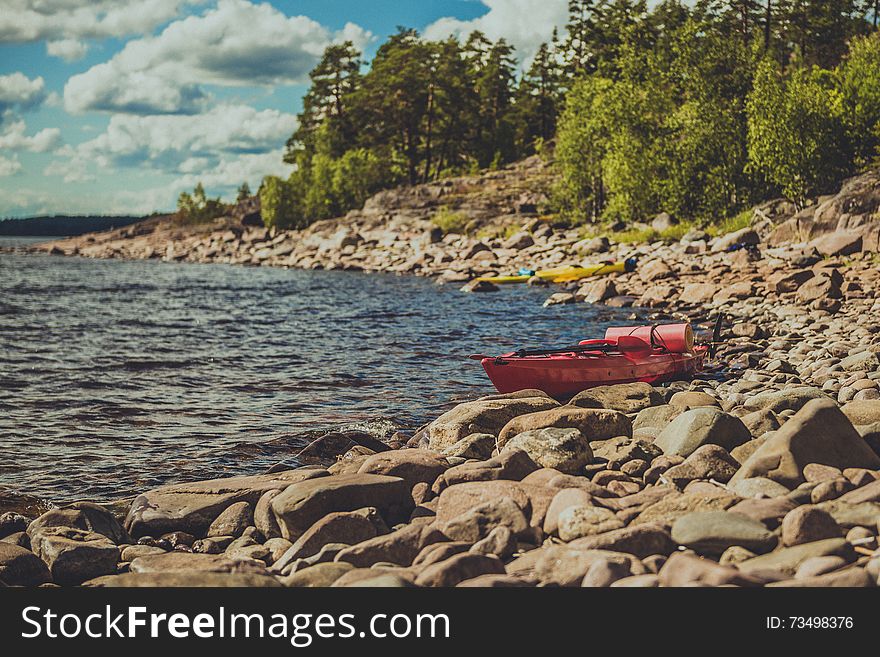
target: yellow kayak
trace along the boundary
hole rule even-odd
[[[634,258],[626,261],[616,262],[610,262],[580,267],[576,266],[564,266],[543,270],[539,270],[529,274],[504,276],[480,277],[477,281],[489,282],[495,284],[513,284],[524,283],[534,276],[555,283],[571,282],[585,278],[613,273],[620,273],[634,270],[635,266]]]

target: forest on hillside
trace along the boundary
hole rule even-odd
[[[7,236],[52,236],[56,237],[76,236],[91,232],[109,230],[126,226],[144,220],[143,216],[80,216],[54,215],[31,217],[22,219],[14,218],[0,219],[0,235]]]
[[[329,46],[313,71],[297,129],[287,142],[285,160],[295,166],[290,178],[265,177],[259,191],[265,223],[282,227],[302,227],[316,220],[344,214],[381,189],[501,166],[532,154],[552,152],[561,177],[549,208],[570,223],[644,220],[662,211],[705,222],[719,221],[765,199],[782,195],[800,205],[874,162],[880,145],[880,0],[700,0],[694,3],[666,0],[649,8],[645,0],[570,0],[568,20],[521,70],[515,51],[503,38],[494,42],[478,31],[463,40],[428,41],[404,27],[382,44],[368,66],[350,42]],[[193,206],[192,196],[182,195],[182,209]]]

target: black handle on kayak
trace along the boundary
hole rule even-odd
[[[521,349],[513,352],[513,356],[520,357],[550,355],[565,353],[582,353],[596,351],[606,352],[611,351],[616,351],[620,348],[614,343],[584,345],[578,345],[569,347],[546,349]]]
[[[560,348],[542,349],[521,349],[506,356],[520,357],[550,355],[565,353],[581,353],[598,351],[603,352],[618,351],[619,349],[617,345],[613,343],[607,343],[603,344],[581,345]],[[479,354],[468,355],[468,359],[481,360],[488,358],[496,358],[496,357]]]

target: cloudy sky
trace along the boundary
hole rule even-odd
[[[481,29],[494,38],[505,36],[526,57],[566,19],[567,0],[207,0],[4,0],[0,20],[0,217],[40,214],[141,213],[174,208],[178,193],[202,180],[210,194],[228,196],[245,180],[255,189],[264,174],[284,174],[283,144],[294,129],[309,72],[328,43],[351,39],[369,55],[399,25],[414,27],[433,39]]]

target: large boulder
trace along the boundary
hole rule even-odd
[[[624,524],[613,511],[605,508],[589,505],[578,505],[568,507],[559,513],[557,518],[558,526],[557,532],[560,539],[567,542],[588,536],[593,536],[614,530],[623,528]]]
[[[274,577],[257,573],[223,573],[192,571],[173,571],[167,572],[132,573],[103,576],[84,582],[82,586],[100,588],[278,588],[283,585]]]
[[[419,449],[401,449],[376,454],[368,457],[360,467],[357,473],[364,474],[375,474],[403,478],[411,489],[416,483],[426,483],[430,484],[449,467],[448,461],[443,457],[431,451]]]
[[[590,441],[603,440],[618,436],[632,436],[632,423],[623,413],[612,410],[565,406],[516,417],[506,424],[498,435],[497,446],[500,451],[511,438],[524,432],[552,427],[578,429]]]
[[[853,559],[854,555],[853,547],[843,538],[829,538],[784,548],[746,560],[738,564],[739,569],[746,572],[765,571],[776,571],[789,576],[793,576],[801,564],[808,559],[815,557],[830,556],[839,556],[849,561]]]
[[[793,416],[752,454],[732,479],[732,483],[751,477],[767,477],[792,489],[804,481],[803,470],[807,464],[816,463],[841,468],[861,468],[880,469],[880,458],[871,449],[836,404],[832,400],[817,399],[809,402]]]
[[[761,393],[748,398],[744,405],[748,409],[756,410],[765,409],[778,413],[788,410],[798,411],[809,402],[815,399],[825,399],[829,397],[819,388],[804,386],[795,387]]]
[[[526,558],[534,559],[533,569],[534,575],[544,586],[556,586],[569,587],[580,586],[585,576],[596,563],[607,562],[625,568],[631,572],[641,574],[645,572],[645,568],[638,559],[629,553],[579,547],[568,545],[549,545],[529,553]]]
[[[36,586],[51,581],[51,576],[46,563],[30,551],[22,547],[5,542],[0,541],[0,586]]]
[[[272,499],[271,506],[284,538],[294,541],[321,518],[332,512],[351,511],[361,508],[367,503],[377,508],[389,525],[406,518],[414,503],[406,480],[396,477],[367,474],[345,474],[302,481],[290,485],[283,492]]]
[[[505,425],[517,416],[547,410],[559,406],[558,402],[546,396],[493,399],[462,403],[440,416],[427,427],[430,449],[440,451],[451,446],[463,438],[474,433],[488,433],[496,436]]]
[[[588,408],[604,408],[625,413],[636,413],[649,407],[664,404],[663,399],[659,392],[647,383],[638,382],[633,383],[603,386],[592,388],[579,393],[570,400],[570,405]]]
[[[861,400],[847,402],[841,409],[853,425],[858,426],[865,426],[880,423],[880,400]]]
[[[665,528],[650,524],[644,524],[608,531],[597,535],[576,539],[567,545],[576,549],[599,550],[604,550],[629,553],[641,559],[654,555],[668,555],[677,548],[669,533]]]
[[[335,557],[335,561],[349,563],[358,568],[368,568],[378,563],[391,563],[403,566],[409,566],[422,549],[428,544],[443,540],[443,535],[425,526],[424,525],[404,525],[395,531],[366,540],[341,550]]]
[[[319,519],[300,536],[278,561],[284,563],[289,563],[298,558],[306,558],[316,554],[326,545],[332,543],[342,543],[351,545],[374,538],[380,533],[386,533],[387,529],[374,508],[364,508],[355,511],[330,513]]]
[[[234,559],[224,555],[215,555],[179,552],[174,551],[161,554],[154,554],[138,557],[131,562],[130,569],[132,573],[164,573],[180,571],[187,571],[205,573],[247,573],[266,574],[264,563],[248,559]]]
[[[729,451],[752,439],[750,432],[739,418],[712,407],[700,407],[683,412],[661,431],[654,444],[663,450],[664,454],[687,457],[700,447],[709,444],[719,445]]]
[[[453,541],[473,544],[487,537],[494,528],[506,527],[514,536],[527,531],[529,527],[528,521],[521,508],[512,498],[502,497],[474,507],[442,524],[439,528],[443,535]]]
[[[841,230],[826,234],[819,237],[810,242],[809,246],[815,248],[818,253],[824,256],[836,256],[849,255],[857,252],[862,249],[862,234],[857,231],[849,231]]]
[[[739,546],[756,553],[766,552],[776,545],[776,537],[760,522],[745,515],[723,511],[711,511],[690,513],[680,517],[672,525],[671,536],[677,543],[703,554],[718,556],[732,546]]]
[[[502,562],[496,556],[471,553],[461,553],[441,562],[433,564],[425,568],[417,577],[416,585],[426,587],[450,587],[455,586],[461,582],[486,574],[504,574],[505,570]]]
[[[49,568],[54,582],[63,585],[72,585],[104,575],[114,574],[120,557],[119,549],[105,535],[67,527],[47,527],[35,532],[31,535],[32,551],[43,560]]]
[[[175,531],[183,531],[198,536],[203,536],[211,524],[226,508],[235,503],[245,501],[254,506],[266,491],[284,489],[294,483],[327,476],[327,470],[312,468],[305,468],[271,474],[225,478],[164,486],[138,496],[133,502],[124,525],[134,537],[147,535],[156,536]]]
[[[662,475],[664,479],[682,488],[692,481],[702,479],[706,480],[711,479],[721,482],[727,482],[733,477],[740,465],[725,449],[717,445],[709,444],[698,448],[683,462],[666,470]]]
[[[502,480],[455,484],[443,490],[437,504],[436,517],[437,523],[446,523],[467,513],[477,507],[507,497],[513,500],[520,508],[533,527],[543,527],[545,515],[558,489],[545,486]]]
[[[105,508],[96,504],[85,502],[77,502],[63,508],[49,510],[28,525],[28,533],[32,534],[49,527],[70,527],[103,535],[116,544],[131,542],[131,538],[113,514]]]
[[[552,468],[567,474],[581,474],[585,466],[591,462],[593,456],[589,442],[579,429],[573,428],[568,429],[551,427],[524,432],[518,434],[509,440],[503,448],[502,452],[518,449],[525,451],[535,463],[545,468]]]
[[[476,481],[482,481],[505,480],[518,481],[535,471],[539,470],[539,467],[526,452],[520,449],[508,449],[495,457],[482,461],[469,461],[453,467],[449,469],[437,478],[432,487],[433,491],[438,494],[446,487],[460,483]]]
[[[655,429],[659,431],[664,428],[681,413],[684,409],[667,404],[662,404],[644,409],[638,413],[633,421],[633,432],[642,429]]]

